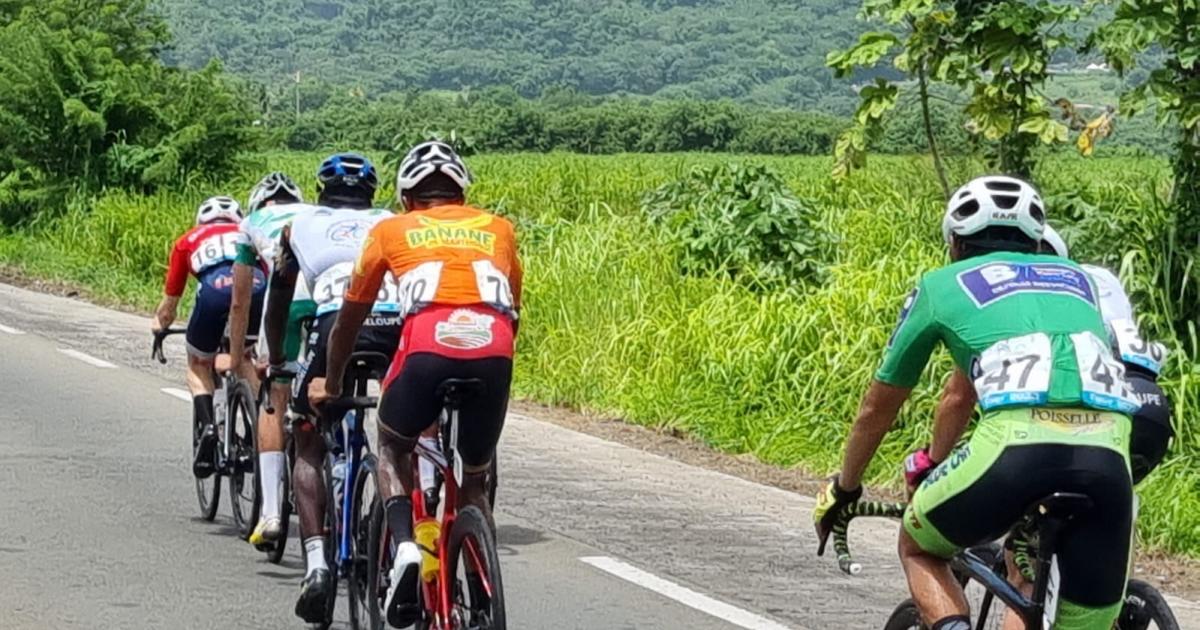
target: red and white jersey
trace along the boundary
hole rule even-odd
[[[238,223],[213,223],[194,227],[177,240],[172,251],[166,276],[164,294],[171,296],[181,296],[185,288],[189,274],[198,276],[205,271],[218,265],[232,263],[236,257],[236,248],[238,237]]]

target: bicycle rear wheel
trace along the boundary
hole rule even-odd
[[[1116,627],[1120,630],[1179,630],[1180,626],[1165,599],[1153,586],[1140,580],[1129,580],[1124,602]]]
[[[366,454],[356,474],[350,523],[354,529],[351,538],[353,544],[349,575],[347,579],[350,608],[350,622],[352,628],[376,628],[372,624],[371,608],[379,608],[382,604],[373,597],[369,584],[370,562],[370,530],[375,511],[382,511],[382,506],[377,498],[376,459],[373,454]]]
[[[285,469],[281,478],[281,486],[279,495],[281,499],[280,514],[280,534],[278,538],[266,552],[268,561],[274,564],[278,564],[282,561],[286,548],[292,511],[291,480],[291,472],[294,461],[294,446],[289,442],[285,448]]]
[[[256,412],[248,387],[242,382],[233,388],[229,406],[231,434],[229,438],[230,444],[230,471],[228,482],[232,513],[242,539],[246,540],[250,537],[258,521],[261,505],[260,487],[257,476],[257,462],[256,433],[257,421]]]
[[[451,598],[458,614],[467,623],[467,627],[480,630],[505,630],[506,618],[503,588],[499,558],[493,534],[483,513],[476,506],[467,506],[458,513],[452,526],[448,543],[448,561],[451,574]]]
[[[221,476],[215,471],[211,475],[205,478],[195,478],[194,480],[201,518],[210,522],[214,520],[219,507],[219,503],[221,487]],[[204,428],[194,417],[193,425],[192,454],[194,458],[198,448],[200,437]],[[217,427],[218,442],[216,448],[218,453],[222,448],[221,439],[222,427]]]
[[[332,624],[336,607],[339,577],[340,573],[338,549],[341,525],[340,516],[340,506],[336,499],[332,466],[333,457],[327,454],[323,468],[323,476],[326,502],[325,519],[325,554],[331,577],[331,585],[329,598],[326,605],[326,616],[322,623],[314,624],[313,628],[324,630]]]
[[[368,537],[366,550],[367,570],[366,588],[363,594],[364,602],[368,615],[366,627],[372,630],[380,630],[387,627],[385,604],[387,591],[390,585],[388,576],[394,561],[395,548],[387,525],[383,507],[380,501],[374,501],[368,516]]]
[[[913,601],[909,599],[898,605],[889,618],[884,626],[884,630],[926,630],[926,626],[921,622],[919,613]]]

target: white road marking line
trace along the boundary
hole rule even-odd
[[[168,395],[186,402],[192,402],[192,397],[190,393],[181,389],[168,387],[160,388],[161,392]]]
[[[0,324],[0,331],[12,335],[22,335],[26,333],[21,330],[8,326]]]
[[[596,556],[578,558],[583,562],[610,574],[674,600],[696,610],[748,630],[789,630],[788,627],[763,617],[714,599],[610,557]]]
[[[76,350],[67,348],[57,348],[57,351],[65,355],[99,368],[113,369],[117,367],[115,364],[109,362],[92,356]]]

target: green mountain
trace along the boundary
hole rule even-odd
[[[163,55],[168,63],[199,68],[215,57],[234,73],[246,75],[280,93],[290,89],[297,71],[303,81],[340,85],[371,95],[412,88],[451,90],[504,84],[529,97],[553,86],[569,86],[589,94],[635,94],[706,99],[731,98],[769,105],[844,111],[855,100],[847,84],[835,81],[823,64],[827,50],[850,43],[864,26],[855,19],[859,2],[841,0],[155,0],[171,26],[175,42]]]

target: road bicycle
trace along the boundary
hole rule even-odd
[[[231,511],[240,536],[244,539],[249,537],[258,520],[260,501],[256,467],[256,448],[255,431],[257,420],[257,406],[248,384],[231,371],[218,372],[214,367],[212,377],[214,384],[214,423],[216,430],[217,446],[214,452],[214,474],[204,479],[196,478],[195,484],[201,517],[207,521],[213,521],[218,511],[221,492],[221,477],[228,479]],[[153,334],[152,357],[162,364],[168,363],[162,345],[168,336],[186,333],[185,329],[171,328]],[[192,452],[194,456],[204,429],[197,419],[193,417]],[[229,344],[227,336],[221,340],[218,356],[228,357]]]
[[[1033,503],[1010,535],[1012,546],[1025,552],[1017,554],[1017,564],[1025,575],[1032,577],[1033,592],[1028,598],[1008,581],[1004,550],[998,542],[965,550],[950,560],[956,575],[964,588],[970,580],[978,583],[985,590],[974,622],[977,630],[1002,627],[1005,607],[1016,612],[1030,629],[1052,628],[1056,612],[1059,587],[1055,551],[1059,536],[1073,518],[1093,508],[1088,496],[1073,493],[1053,493]],[[1179,625],[1161,594],[1152,586],[1140,580],[1130,580],[1127,585],[1125,599],[1115,627],[1119,630],[1179,630]],[[834,547],[840,569],[847,574],[857,575],[862,568],[851,556],[847,539],[848,525],[854,519],[862,516],[902,518],[907,507],[904,503],[858,502],[845,509],[833,526]],[[884,626],[884,630],[926,630],[913,601],[909,598],[897,606]],[[1001,605],[991,608],[998,598]]]
[[[503,585],[494,533],[485,514],[477,506],[457,507],[464,466],[458,451],[459,411],[464,401],[483,392],[485,384],[477,379],[448,379],[439,386],[437,394],[443,401],[444,410],[439,421],[438,449],[417,443],[413,460],[414,479],[419,479],[419,459],[434,463],[437,470],[434,491],[426,493],[416,483],[412,494],[414,529],[421,539],[420,528],[436,523],[436,533],[430,537],[435,554],[424,558],[418,596],[422,614],[415,627],[421,630],[505,630],[506,622]],[[371,503],[368,515],[367,576],[363,606],[369,610],[370,629],[375,630],[387,627],[385,604],[396,547],[396,543],[387,527],[382,503],[376,500]],[[496,485],[494,471],[487,491],[492,494]]]

